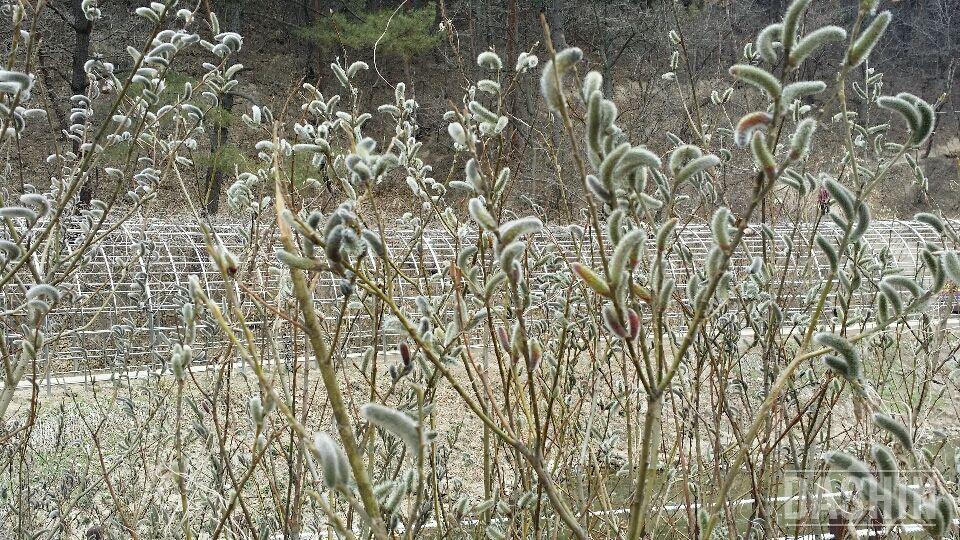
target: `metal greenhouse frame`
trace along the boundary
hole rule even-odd
[[[226,293],[224,280],[211,263],[200,226],[171,220],[143,220],[115,224],[94,246],[80,268],[60,287],[66,295],[48,318],[46,333],[50,344],[44,351],[46,378],[53,372],[88,372],[96,368],[121,373],[132,368],[163,365],[182,330],[179,313],[189,294],[188,276],[196,274],[208,297],[220,302]],[[781,224],[770,228],[771,235],[762,234],[760,227],[751,227],[730,268],[743,273],[753,257],[765,253],[778,266],[783,279],[781,301],[788,316],[799,312],[809,284],[825,277],[830,264],[817,248],[807,244],[813,230],[829,239],[843,232],[828,218],[819,224]],[[397,301],[410,306],[423,290],[439,291],[447,278],[446,269],[460,248],[477,240],[475,231],[458,238],[442,230],[428,229],[419,234],[410,227],[397,226],[386,231],[386,247],[410,279],[396,279]],[[220,224],[212,230],[224,247],[240,255],[259,249],[258,266],[242,269],[244,286],[261,299],[282,305],[290,296],[274,256],[275,230],[258,231],[252,242],[240,224]],[[912,277],[921,265],[919,253],[926,244],[943,245],[943,237],[927,225],[912,221],[875,221],[862,240],[874,256],[886,251],[899,269]],[[564,258],[598,264],[590,240],[573,234],[569,228],[546,228],[540,246],[552,245]],[[704,261],[713,241],[709,226],[700,223],[681,225],[677,232],[677,246],[690,251],[687,260]],[[314,293],[323,314],[336,315],[345,305],[338,280],[328,272],[322,272]],[[359,316],[352,320],[343,346],[354,353],[371,344],[372,320]],[[204,362],[203,355],[224,350],[228,342],[208,323],[198,326],[196,362]],[[247,300],[248,321],[263,338],[289,335],[289,326],[266,329],[263,324],[276,318]],[[679,290],[686,286],[691,270],[676,248],[667,263]],[[66,223],[60,230],[67,255],[74,252],[85,237],[81,223]],[[20,302],[19,295],[8,292],[0,297],[0,307],[10,311]],[[531,272],[534,283],[550,278],[550,272]],[[651,238],[648,249],[655,249]]]

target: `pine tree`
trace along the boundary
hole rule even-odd
[[[432,2],[420,7],[397,10],[393,8],[344,10],[316,20],[312,25],[299,28],[297,33],[302,37],[325,49],[344,47],[354,51],[371,50],[376,44],[378,53],[386,57],[398,58],[406,62],[419,55],[434,49],[439,43],[441,37],[435,26],[436,10]]]

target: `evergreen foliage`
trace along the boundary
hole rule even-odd
[[[435,24],[435,6],[431,3],[422,7],[405,9],[353,10],[341,11],[319,19],[313,25],[299,28],[298,34],[321,47],[330,49],[342,46],[353,51],[367,51],[377,45],[378,54],[407,60],[434,49],[440,42],[441,36]]]

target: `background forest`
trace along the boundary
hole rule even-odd
[[[692,1],[448,0],[444,1],[204,0],[199,7],[220,13],[223,28],[243,34],[245,46],[230,60],[244,65],[237,77],[243,83],[222,96],[217,114],[207,114],[207,146],[197,153],[198,172],[192,183],[198,193],[211,193],[209,209],[216,214],[223,191],[237,172],[253,168],[250,148],[256,137],[239,119],[251,106],[266,106],[275,112],[297,113],[290,97],[304,80],[326,93],[339,87],[328,64],[361,60],[370,64],[362,105],[382,102],[402,79],[418,105],[419,136],[438,171],[452,165],[453,151],[442,114],[484,71],[472,59],[487,49],[513,59],[523,51],[544,55],[540,13],[545,15],[557,50],[574,43],[585,51],[583,70],[595,69],[603,75],[604,92],[620,107],[618,121],[630,138],[659,152],[671,146],[668,131],[686,140],[691,134],[691,124],[728,125],[723,111],[710,107],[712,92],[733,86],[725,67],[741,59],[756,33],[785,8],[784,0]],[[924,173],[910,165],[897,170],[877,202],[879,215],[907,217],[932,205],[949,213],[960,211],[960,195],[955,195],[958,178],[960,95],[956,82],[960,52],[960,0],[906,0],[890,3],[893,24],[859,75],[870,69],[884,73],[884,87],[896,92],[908,87],[932,101],[938,114],[936,134],[918,154]],[[82,66],[91,57],[111,63],[120,77],[133,61],[124,49],[149,24],[131,13],[137,2],[117,0],[99,3],[100,17],[91,22],[83,16],[82,0],[53,0],[42,14],[39,72],[43,90],[54,104],[53,127],[67,129],[69,112],[60,96],[83,93],[88,82]],[[553,155],[566,156],[560,128],[547,113],[534,80],[519,80],[503,106],[512,120],[510,153],[502,157],[522,180],[511,194],[511,201],[541,206],[550,216],[563,217],[583,206],[584,187],[563,174],[573,163],[560,159],[561,170],[552,166]],[[831,0],[804,18],[807,26],[848,25],[857,15],[857,1]],[[377,187],[395,212],[405,211],[411,202],[401,177],[392,177]],[[823,50],[805,63],[798,77],[815,79],[836,71],[836,59]],[[166,75],[170,95],[200,74],[172,70]],[[726,114],[734,118],[751,108],[745,94],[733,93]],[[744,187],[731,179],[719,196],[736,205]],[[683,36],[682,61],[671,56],[676,47],[666,36],[671,29]],[[168,185],[160,194],[161,203],[177,208],[177,188]],[[30,142],[44,156],[52,143],[46,133]],[[817,159],[829,162],[838,158],[834,146],[819,148]],[[27,170],[5,175],[6,182],[41,172]],[[940,195],[933,201],[927,196],[932,190]],[[98,182],[84,188],[96,191]]]

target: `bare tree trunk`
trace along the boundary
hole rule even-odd
[[[560,51],[568,47],[565,36],[565,27],[562,13],[563,7],[563,0],[543,0],[541,8],[544,13],[551,32],[551,37],[555,50]]]
[[[517,9],[517,4],[516,0],[508,0],[507,17],[506,63],[509,67],[515,60],[517,55],[516,42],[518,30]]]
[[[316,83],[317,76],[316,63],[317,59],[316,46],[313,40],[308,38],[301,38],[305,49],[305,58],[304,75],[306,80],[312,83]],[[314,23],[314,13],[318,11],[319,7],[314,0],[304,0],[301,4],[301,23],[304,28],[310,28]]]
[[[220,153],[229,136],[229,124],[225,119],[232,109],[235,99],[232,93],[220,96],[221,114],[216,115],[210,134],[210,154],[211,164],[206,175],[207,183],[205,187],[206,209],[208,215],[214,215],[218,213],[223,180],[223,173]],[[226,0],[225,10],[226,14],[226,27],[228,31],[239,32],[243,0]],[[235,57],[231,57],[229,65],[236,63]]]
[[[924,160],[929,157],[932,149],[933,144],[937,131],[940,126],[942,117],[942,110],[949,100],[948,98],[950,91],[953,87],[953,81],[956,75],[957,59],[953,58],[946,72],[945,83],[945,89],[942,96],[934,105],[934,109],[935,113],[934,118],[933,132],[928,139],[923,156]]]

